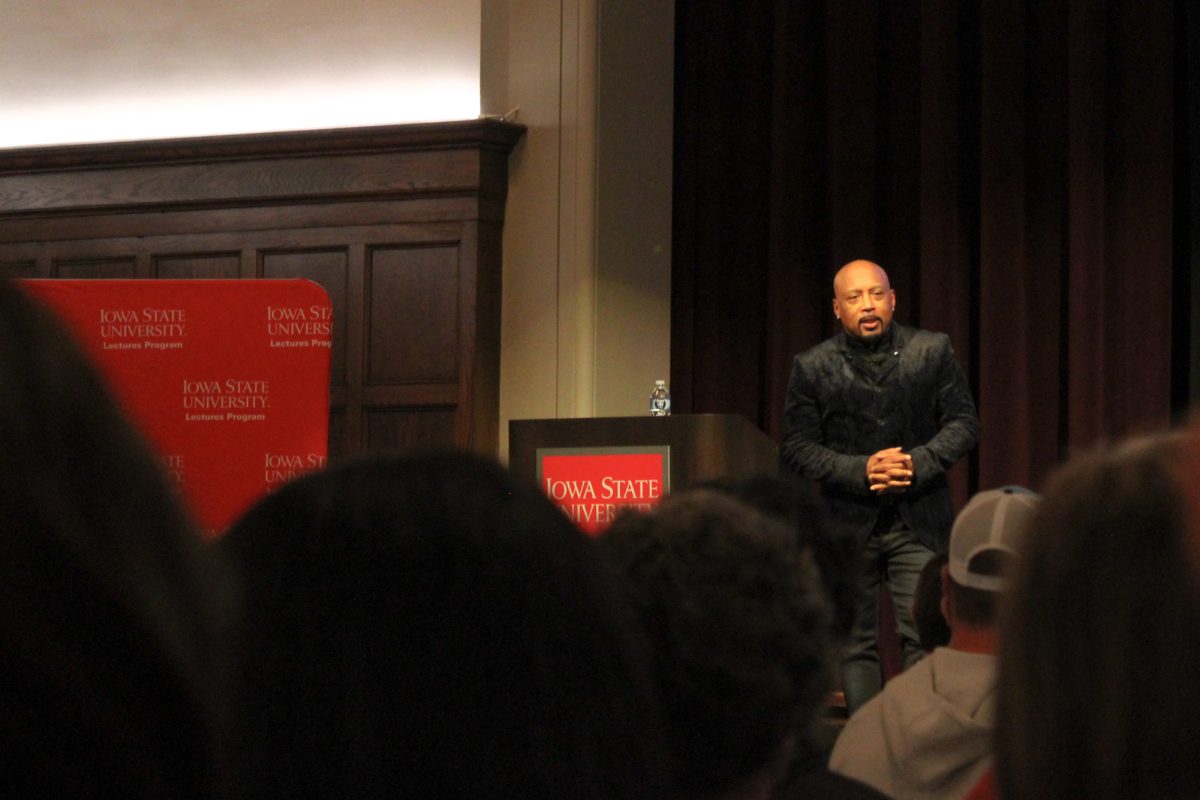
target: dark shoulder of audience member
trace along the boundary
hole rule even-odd
[[[122,416],[95,370],[52,315],[12,285],[0,283],[0,610],[0,794],[7,797],[215,797],[226,791],[221,752],[225,691],[221,643],[228,611],[218,565],[198,538],[152,453]]]
[[[603,547],[627,578],[633,602],[655,646],[658,683],[667,722],[669,743],[676,762],[676,781],[685,797],[736,797],[776,783],[786,768],[796,731],[809,728],[830,686],[829,611],[809,555],[798,547],[792,531],[721,492],[701,489],[671,495],[649,514],[624,514],[600,537]]]
[[[1195,674],[1200,657],[1200,591],[1192,546],[1196,533],[1188,517],[1185,491],[1193,491],[1194,475],[1179,472],[1197,442],[1174,435],[1141,440],[1073,459],[1049,480],[1007,608],[1002,609],[996,775],[1003,798],[1195,798],[1200,781],[1200,686]]]
[[[948,563],[948,554],[940,553],[926,562],[919,575],[914,593],[913,606],[913,617],[923,652],[929,653],[938,647],[947,646],[951,637],[951,631],[942,610],[942,587],[941,568]],[[979,590],[971,590],[964,587],[958,587],[965,593]]]
[[[497,463],[462,452],[440,452],[364,459],[303,477],[262,500],[221,541],[244,575],[246,617],[239,641],[247,759],[244,780],[253,797],[659,798],[669,796],[664,750],[646,643],[610,569],[589,541],[536,488],[515,482]]]
[[[709,488],[727,493],[760,512],[781,521],[793,534],[799,547],[811,554],[834,613],[833,634],[842,641],[847,638],[852,627],[861,583],[855,579],[858,549],[856,539],[840,527],[828,515],[821,500],[810,491],[807,484],[796,479],[763,474],[741,479],[722,478],[697,484],[695,488]]]

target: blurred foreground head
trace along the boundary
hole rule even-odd
[[[266,497],[221,540],[244,574],[245,619],[239,642],[245,720],[246,786],[251,796],[378,797],[656,798],[666,796],[661,737],[645,645],[612,575],[590,541],[533,487],[517,483],[497,464],[462,452],[369,458],[305,477]]]
[[[0,283],[0,558],[0,796],[212,797],[224,791],[220,752],[224,666],[219,647],[225,610],[216,566],[196,535],[155,459],[118,410],[94,369],[51,315],[11,285]]]
[[[1034,520],[1027,551],[1002,618],[997,774],[1004,798],[1146,798],[1195,797],[1200,781],[1200,684],[1195,675],[1200,659],[1200,583],[1193,551],[1198,519],[1190,518],[1184,492],[1194,492],[1195,474],[1187,465],[1197,444],[1190,436],[1173,434],[1137,440],[1072,460],[1051,478]]]
[[[699,484],[695,488],[713,489],[727,494],[757,511],[785,525],[792,534],[797,547],[810,555],[831,606],[834,638],[841,644],[850,636],[862,590],[857,576],[860,569],[858,538],[832,521],[821,500],[813,494],[810,484],[793,477],[760,474],[740,479],[720,478]]]
[[[783,776],[799,736],[809,735],[830,683],[831,612],[810,553],[800,547],[794,530],[740,502],[721,490],[699,489],[673,494],[648,514],[622,514],[600,540],[629,583],[630,595],[655,647],[656,672],[675,766],[676,782],[685,798],[765,797]]]

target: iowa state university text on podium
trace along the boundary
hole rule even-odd
[[[62,316],[91,355],[129,415],[158,452],[164,468],[179,486],[207,535],[218,535],[259,496],[297,475],[325,465],[328,445],[329,379],[333,327],[331,305],[323,287],[306,280],[29,280],[20,283]]]
[[[509,421],[509,464],[514,474],[533,481],[585,530],[597,533],[621,507],[649,507],[670,491],[698,481],[721,477],[746,477],[754,474],[778,472],[776,443],[741,416],[728,414],[701,414],[646,417],[522,420]]]
[[[588,533],[597,533],[610,523],[619,509],[630,507],[645,511],[657,503],[669,490],[670,447],[649,445],[624,447],[538,448],[536,452],[537,480],[539,487],[580,527]]]

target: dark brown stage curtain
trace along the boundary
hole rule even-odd
[[[1183,6],[1170,2],[1123,3],[1082,0],[878,2],[871,0],[680,0],[677,5],[672,363],[673,400],[678,412],[740,412],[777,439],[792,356],[837,331],[831,310],[831,277],[837,266],[856,257],[875,260],[888,270],[898,297],[897,321],[949,333],[974,390],[984,431],[980,447],[953,475],[956,494],[1011,482],[1036,487],[1070,452],[1129,434],[1164,427],[1186,401],[1186,381],[1172,380],[1172,369],[1187,374],[1188,253],[1174,229],[1192,222],[1179,189],[1189,178],[1179,129],[1187,125],[1186,54],[1177,25]]]

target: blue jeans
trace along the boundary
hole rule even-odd
[[[925,563],[936,554],[920,543],[898,517],[893,524],[888,513],[864,543],[861,553],[863,568],[861,579],[862,594],[847,650],[841,664],[842,685],[848,712],[852,713],[882,689],[882,676],[877,643],[879,608],[879,586],[881,578],[886,580],[892,599],[905,668],[920,660],[922,653],[912,613],[913,596],[919,574]]]

